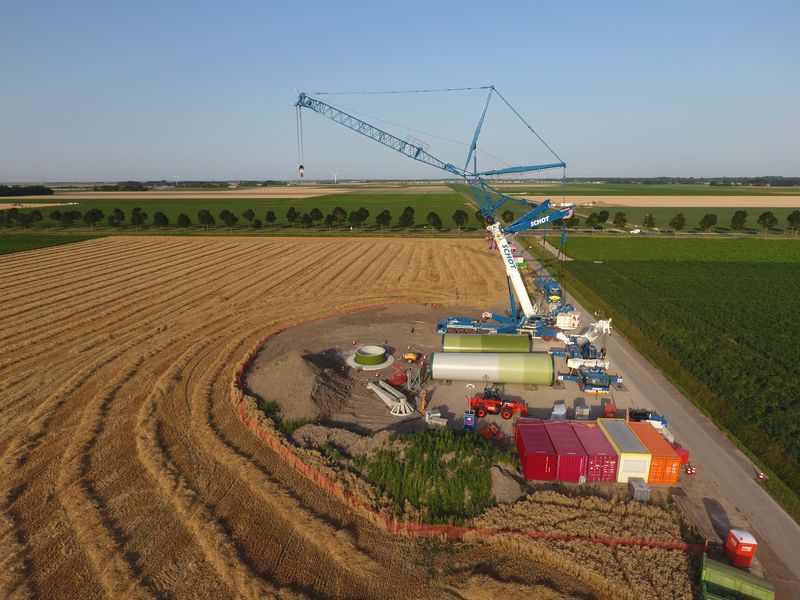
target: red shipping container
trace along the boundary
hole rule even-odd
[[[745,530],[737,529],[733,529],[729,531],[726,543],[726,553],[731,563],[737,567],[750,567],[753,560],[757,545],[757,541],[751,533]]]
[[[557,459],[555,451],[551,443],[543,424],[525,423],[527,424],[518,423],[516,428],[515,439],[517,449],[523,474],[526,480],[535,480],[552,481],[555,477]]]
[[[572,421],[571,426],[587,455],[586,477],[588,482],[617,482],[617,475],[618,457],[615,450],[596,423],[592,422]]]
[[[587,455],[571,426],[567,421],[548,421],[544,425],[557,456],[556,480],[564,482],[578,482],[581,476],[586,476]]]

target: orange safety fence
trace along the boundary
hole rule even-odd
[[[285,327],[260,340],[246,355],[237,367],[231,387],[231,400],[238,409],[238,416],[242,423],[256,435],[289,466],[330,494],[334,495],[387,531],[397,534],[401,533],[418,537],[442,537],[461,540],[466,537],[523,536],[534,539],[577,541],[613,546],[649,547],[683,551],[692,554],[703,554],[706,549],[705,544],[691,544],[646,540],[601,538],[551,533],[532,530],[501,530],[439,524],[416,523],[400,520],[380,512],[368,503],[358,498],[343,485],[335,481],[314,466],[306,462],[278,437],[269,430],[261,427],[248,409],[248,400],[256,401],[243,391],[243,376],[262,347],[272,337],[303,324],[340,315],[396,304],[411,304],[406,302],[385,302],[385,303],[341,309],[309,321]]]

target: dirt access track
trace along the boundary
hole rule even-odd
[[[451,578],[429,572],[436,546],[382,531],[285,465],[241,423],[228,397],[234,370],[245,353],[273,331],[341,310],[399,300],[481,306],[506,302],[506,288],[494,254],[486,251],[483,241],[112,237],[0,257],[0,440],[0,597],[117,598],[189,597],[382,598],[470,597],[489,576],[492,591],[512,598],[522,590],[550,598],[581,596],[580,582],[556,592],[548,583],[559,571],[528,557],[522,570],[510,551],[470,544],[448,554],[447,567],[457,569]]]

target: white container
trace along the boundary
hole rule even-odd
[[[617,452],[618,458],[617,483],[627,483],[630,478],[639,477],[647,482],[651,460],[651,455],[623,419],[598,419],[600,428]]]

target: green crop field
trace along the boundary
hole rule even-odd
[[[576,260],[566,264],[567,284],[579,300],[592,309],[600,308],[613,317],[618,329],[698,405],[781,480],[772,477],[765,485],[800,520],[800,371],[795,353],[800,322],[800,240],[736,239],[610,238],[575,237],[568,240],[567,253]]]
[[[576,212],[581,221],[579,228],[585,225],[585,217],[592,212],[607,210],[611,215],[611,220],[616,212],[620,211],[625,213],[629,226],[641,226],[644,220],[645,215],[652,214],[655,220],[655,227],[662,230],[670,229],[669,221],[679,213],[686,217],[686,224],[683,231],[698,231],[701,218],[707,214],[714,214],[718,216],[717,224],[711,231],[726,232],[730,231],[731,218],[737,210],[743,210],[747,212],[747,219],[743,233],[760,233],[761,229],[757,223],[758,216],[767,211],[772,212],[779,221],[772,231],[785,231],[790,228],[786,220],[789,214],[798,209],[782,207],[731,208],[709,207],[622,207],[606,205],[602,206],[598,205],[593,207],[577,207]],[[611,227],[610,222],[606,227]]]
[[[800,195],[800,186],[771,187],[763,186],[714,186],[702,184],[625,184],[597,183],[567,183],[567,196],[651,196],[727,196]],[[515,185],[511,186],[498,184],[498,189],[516,194],[561,196],[563,188],[560,184],[522,185]]]
[[[64,234],[63,235],[53,234],[43,235],[35,233],[5,233],[0,233],[0,255],[60,245],[92,239],[96,236]]]

